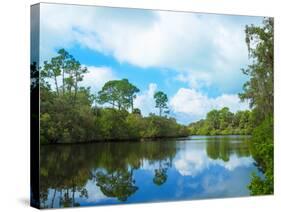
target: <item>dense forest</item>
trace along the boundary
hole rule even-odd
[[[252,112],[248,110],[244,111],[238,111],[235,113],[229,112],[229,108],[225,107],[220,110],[215,110],[215,109],[211,111],[207,114],[206,118],[190,124],[188,127],[191,135],[250,135],[252,131],[253,121],[252,122],[253,117]]]
[[[119,140],[138,140],[146,138],[158,138],[187,136],[188,134],[186,126],[178,124],[174,118],[167,117],[168,109],[167,104],[168,100],[167,96],[164,92],[159,91],[154,94],[155,103],[155,107],[159,109],[159,115],[151,114],[147,117],[142,116],[140,109],[134,107],[134,100],[139,89],[126,79],[108,81],[97,94],[92,94],[90,87],[79,86],[83,80],[84,73],[87,73],[87,68],[83,66],[65,50],[62,49],[58,51],[58,56],[54,57],[49,61],[45,61],[43,66],[40,71],[40,140],[41,144],[56,143],[72,143],[98,141]]]

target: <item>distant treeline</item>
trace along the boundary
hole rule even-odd
[[[49,61],[45,61],[43,67],[40,68],[40,141],[42,144],[55,143],[72,143],[98,141],[137,140],[148,138],[156,138],[177,137],[188,136],[187,127],[177,123],[175,119],[167,116],[169,112],[167,104],[168,100],[167,96],[164,92],[160,91],[154,93],[155,107],[159,109],[159,115],[151,114],[147,117],[143,117],[140,109],[134,107],[134,100],[139,89],[126,79],[109,81],[105,83],[101,90],[96,94],[92,94],[90,87],[79,86],[81,81],[82,83],[84,74],[87,73],[87,68],[83,66],[65,50],[61,49],[56,57],[54,57]],[[34,84],[39,82],[33,80]],[[35,70],[33,65],[32,70]]]
[[[188,128],[191,135],[247,135],[251,134],[253,127],[253,116],[251,111],[247,110],[243,111],[239,111],[235,113],[229,112],[229,108],[225,107],[220,110],[213,110],[207,113],[206,118],[188,125]]]

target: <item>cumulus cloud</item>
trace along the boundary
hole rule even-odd
[[[208,166],[208,157],[203,157],[205,156],[202,151],[189,151],[188,154],[180,155],[180,156],[174,163],[175,167],[181,175],[186,176],[195,176],[202,171]]]
[[[148,114],[150,113],[155,113],[157,112],[155,108],[154,97],[153,98],[155,91],[156,93],[157,88],[157,84],[153,83],[150,83],[147,90],[137,95],[137,96],[134,102],[135,108],[139,108],[144,116],[150,115]]]
[[[248,109],[248,103],[242,103],[237,95],[231,94],[224,94],[220,96],[213,98],[207,96],[200,92],[193,89],[184,88],[180,88],[177,92],[171,99],[170,104],[173,111],[177,113],[182,113],[200,118],[204,118],[209,111],[213,109],[220,109],[224,107],[229,107],[230,111],[235,112],[239,110],[243,110]]]
[[[247,61],[247,49],[244,40],[244,24],[238,24],[227,16],[219,16],[219,15],[156,11],[91,7],[67,5],[59,5],[43,4],[41,11],[41,41],[40,46],[42,58],[49,57],[56,48],[65,47],[72,47],[75,43],[106,55],[112,56],[121,63],[129,63],[136,66],[144,68],[151,67],[174,69],[179,75],[180,80],[187,76],[191,82],[190,86],[197,87],[202,80],[214,84],[218,84],[220,88],[230,88],[242,82],[240,69]],[[198,74],[191,74],[194,67],[205,66],[204,70],[197,70]]]
[[[210,73],[202,71],[194,71],[192,70],[185,73],[180,73],[174,78],[177,80],[188,84],[189,86],[190,87],[196,89],[206,88],[210,86],[213,82],[212,75],[211,77]]]
[[[87,87],[88,86],[90,86],[93,92],[98,92],[107,81],[117,79],[112,69],[108,67],[102,67],[88,66],[87,69],[88,69],[88,73],[85,74],[83,80],[82,84]]]
[[[238,158],[238,156],[233,154],[234,155],[230,155],[229,161],[226,162],[220,159],[214,160],[209,158],[206,152],[198,150],[191,150],[189,151],[183,152],[175,159],[174,164],[175,167],[182,176],[191,176],[193,177],[199,174],[204,170],[211,166],[218,165],[225,168],[227,170],[232,171],[237,168],[240,167],[246,167],[250,166],[253,162],[253,159],[249,157],[242,157]]]
[[[104,195],[100,189],[96,184],[96,183],[90,180],[89,180],[85,186],[86,190],[87,188],[88,194],[88,198],[85,199],[86,202],[100,202],[104,200],[107,200],[108,198],[108,197]]]

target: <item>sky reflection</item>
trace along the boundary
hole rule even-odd
[[[48,177],[42,190],[47,192],[42,194],[42,207],[59,207],[80,206],[112,204],[146,202],[151,202],[231,197],[248,196],[249,192],[247,186],[250,182],[251,174],[258,171],[254,164],[254,160],[250,153],[247,139],[240,140],[235,137],[221,138],[210,138],[192,137],[187,140],[174,140],[158,142],[129,143],[95,144],[84,146],[53,149],[46,149],[48,154],[43,156],[41,177]],[[80,155],[81,158],[74,158],[70,155]],[[53,165],[52,160],[58,162]],[[75,166],[74,171],[69,168]]]

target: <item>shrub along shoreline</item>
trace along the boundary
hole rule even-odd
[[[115,139],[101,140],[97,140],[78,142],[65,142],[47,143],[41,143],[42,146],[57,146],[62,145],[60,146],[69,145],[91,144],[106,143],[126,143],[130,142],[130,143],[149,142],[164,142],[173,140],[184,139],[188,138],[191,135],[187,135],[185,136],[172,136],[162,137],[144,138],[139,138],[121,139]]]
[[[81,122],[71,122],[70,128],[64,128],[64,130],[57,130],[57,128],[61,123],[55,119],[59,118],[56,116],[50,116],[44,113],[41,116],[41,122],[45,125],[41,127],[41,144],[77,143],[106,142],[138,141],[143,141],[151,139],[157,140],[170,138],[187,137],[189,134],[186,126],[178,124],[174,118],[163,117],[151,114],[147,117],[144,117],[140,114],[130,113],[123,110],[120,111],[112,108],[94,108],[98,111],[90,110],[88,115],[82,117],[77,113],[72,112],[71,117],[75,117],[77,120],[81,119]]]

